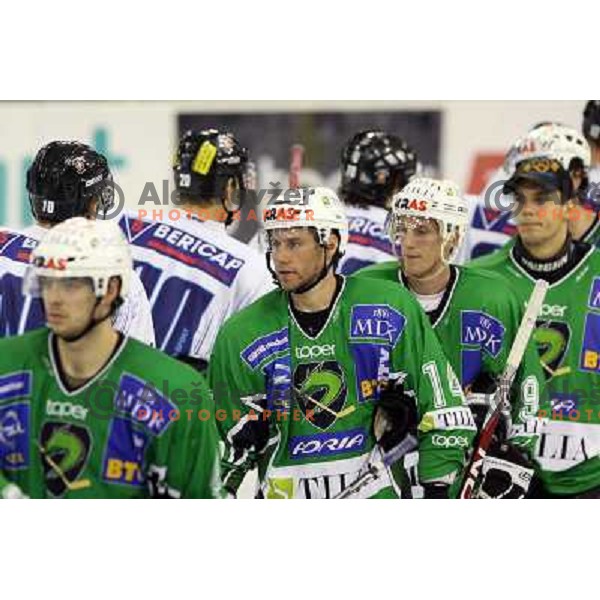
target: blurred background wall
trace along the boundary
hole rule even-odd
[[[337,167],[341,145],[357,130],[366,127],[383,127],[403,137],[418,151],[420,160],[429,172],[454,179],[468,193],[478,193],[512,141],[540,121],[558,121],[580,129],[583,101],[417,101],[378,102],[370,101],[283,101],[87,102],[0,102],[0,225],[19,228],[30,222],[25,183],[25,172],[37,148],[54,139],[77,139],[89,143],[108,157],[128,208],[135,209],[145,196],[147,208],[154,207],[147,199],[156,194],[161,200],[172,191],[170,164],[178,134],[187,127],[230,126],[249,150],[251,158],[258,164],[259,184],[264,188],[277,181],[286,184],[290,144],[301,143],[306,147],[304,183],[337,186]]]

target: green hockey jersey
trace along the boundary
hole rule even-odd
[[[563,277],[549,286],[534,335],[546,379],[547,401],[541,403],[538,417],[517,428],[514,433],[516,440],[529,440],[539,467],[539,474],[548,490],[556,494],[577,494],[600,486],[600,410],[595,394],[600,391],[600,252],[582,244],[582,257]],[[534,286],[534,279],[516,260],[514,247],[507,252],[498,252],[473,262],[467,269],[485,268],[503,276],[522,304],[526,302]]]
[[[465,268],[451,265],[451,273],[449,282],[439,307],[429,315],[433,328],[450,363],[460,380],[463,389],[467,388],[480,373],[486,373],[496,378],[502,373],[523,315],[523,307],[508,288],[504,279],[494,273],[482,271],[475,272]],[[525,417],[534,415],[538,409],[544,378],[535,345],[532,341],[528,347],[516,376],[511,401],[513,408],[513,419],[520,422]],[[400,274],[397,260],[366,267],[353,275],[361,279],[376,278],[406,285]]]
[[[220,497],[220,467],[218,441],[211,395],[206,383],[196,371],[158,351],[125,337],[108,363],[95,377],[75,391],[68,391],[60,371],[54,335],[44,328],[17,337],[0,340],[0,470],[3,478],[19,486],[24,493],[33,498],[71,498]]]
[[[236,490],[246,470],[258,463],[260,491],[267,498],[332,498],[365,472],[371,459],[378,459],[380,451],[372,433],[373,410],[383,382],[402,379],[405,391],[416,396],[419,420],[420,476],[422,481],[448,481],[463,467],[465,454],[472,442],[475,426],[458,382],[422,310],[406,290],[386,282],[374,282],[368,286],[356,279],[345,279],[325,325],[315,337],[308,336],[298,324],[289,305],[289,295],[279,290],[273,291],[228,320],[219,334],[209,366],[209,378],[218,412],[223,408],[225,417],[217,422],[226,446],[223,464],[223,482],[228,489]],[[387,473],[361,490],[361,497],[398,497],[400,492],[392,476]]]

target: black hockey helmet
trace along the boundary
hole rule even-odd
[[[592,141],[597,144],[600,144],[600,100],[589,100],[585,107],[583,115],[582,132],[587,139]]]
[[[384,207],[389,197],[395,190],[404,187],[417,170],[416,152],[399,137],[379,130],[363,130],[355,135],[342,150],[341,159],[341,182],[340,193],[344,202],[352,204],[372,204]]]
[[[39,150],[27,172],[26,184],[32,212],[36,220],[57,223],[76,216],[90,216],[92,201],[96,201],[96,215],[103,216],[114,205],[114,187],[112,183],[112,177],[106,158],[88,145],[74,141],[52,141]]]
[[[184,133],[179,142],[173,166],[175,184],[180,193],[192,200],[196,199],[207,200],[215,198],[222,199],[228,181],[232,178],[236,181],[240,190],[245,190],[245,175],[248,153],[231,132],[225,130],[211,129],[198,131],[189,130]]]

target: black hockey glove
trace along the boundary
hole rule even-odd
[[[450,486],[447,484],[439,482],[435,482],[431,483],[422,483],[423,491],[423,499],[449,499],[449,490]]]
[[[473,415],[478,431],[480,431],[482,427],[491,405],[491,400],[497,388],[497,383],[495,379],[487,373],[480,372],[465,391],[466,401]]]
[[[508,442],[495,442],[483,461],[482,468],[482,481],[476,497],[486,499],[520,499],[525,497],[531,484],[534,473],[534,464],[525,452]]]
[[[417,437],[418,417],[416,403],[414,395],[406,393],[401,382],[396,381],[390,383],[381,393],[373,414],[373,431],[375,438],[383,450],[387,452],[398,445],[409,433]]]

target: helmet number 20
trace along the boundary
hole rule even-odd
[[[182,187],[189,188],[191,184],[191,175],[188,173],[179,173],[179,186]]]

